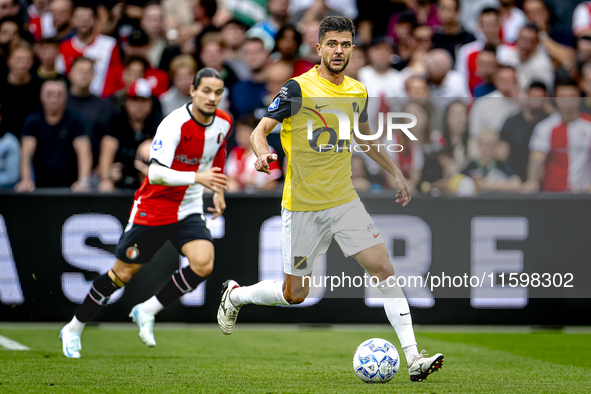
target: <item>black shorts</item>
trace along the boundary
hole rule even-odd
[[[178,222],[166,225],[158,226],[147,226],[135,224],[125,230],[120,239],[115,251],[115,256],[119,259],[126,263],[133,264],[141,264],[148,263],[154,255],[164,244],[167,240],[171,241],[181,256],[182,254],[182,246],[190,241],[203,239],[214,243],[211,234],[205,223],[204,216],[200,214],[193,214]]]

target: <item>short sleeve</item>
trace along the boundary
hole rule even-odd
[[[83,118],[77,112],[73,112],[72,115],[73,119],[72,124],[72,139],[83,136],[89,136],[90,129],[88,131],[84,124]]]
[[[171,168],[176,150],[180,141],[182,121],[179,121],[179,116],[174,112],[163,120],[158,127],[150,149],[150,163],[155,162],[166,167]]]
[[[21,136],[29,136],[33,137],[38,138],[38,122],[39,114],[32,114],[28,116],[27,116],[23,124],[22,130],[21,132]]]
[[[301,88],[298,82],[290,78],[282,87],[269,106],[264,116],[265,117],[274,119],[280,122],[298,112],[301,106],[301,101],[302,95]],[[295,110],[292,114],[292,104],[295,104]]]
[[[359,122],[364,123],[368,121],[368,100],[369,102],[367,91],[367,89],[364,85],[365,91],[365,105],[359,117]]]
[[[551,148],[551,132],[550,128],[546,126],[547,122],[543,121],[535,126],[535,127],[529,143],[529,147],[530,151],[539,151],[545,153],[550,152]]]

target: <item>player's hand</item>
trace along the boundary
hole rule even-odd
[[[213,196],[213,200],[214,208],[210,207],[208,207],[208,211],[214,213],[212,220],[213,220],[222,215],[226,208],[225,198],[224,197],[224,193],[222,192],[216,192]]]
[[[14,188],[16,192],[31,192],[35,190],[35,183],[31,180],[22,180],[16,184]]]
[[[402,203],[403,208],[409,203],[411,199],[411,191],[403,175],[399,172],[394,178],[394,185],[399,189],[396,195],[396,203]]]
[[[255,163],[255,169],[260,172],[264,172],[268,174],[269,175],[271,175],[271,170],[270,172],[269,164],[277,160],[277,154],[261,154],[257,159]]]
[[[195,182],[199,183],[217,193],[227,189],[228,177],[224,174],[220,173],[221,168],[217,167],[213,167],[203,172],[197,172],[195,175]]]

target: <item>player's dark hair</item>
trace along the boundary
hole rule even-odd
[[[82,56],[75,58],[72,62],[71,69],[77,64],[81,62],[89,62],[94,68],[94,61],[87,57]]]
[[[327,16],[321,20],[319,28],[318,38],[318,42],[322,43],[327,32],[335,31],[336,32],[350,32],[352,36],[352,42],[355,38],[355,26],[351,19],[343,16]]]
[[[548,90],[547,87],[545,83],[539,80],[534,80],[529,86],[527,90],[536,89],[541,89],[545,92],[549,91]]]
[[[195,77],[193,84],[194,89],[197,89],[199,85],[202,78],[206,78],[211,77],[216,78],[223,81],[223,79],[218,71],[212,68],[206,67],[198,71]]]
[[[480,13],[480,18],[487,14],[493,14],[497,16],[498,18],[500,15],[500,13],[498,9],[491,7],[485,7]]]

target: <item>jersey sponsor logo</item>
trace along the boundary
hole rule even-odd
[[[128,247],[125,253],[127,257],[131,260],[135,260],[139,255],[139,251],[137,247],[137,245],[132,246]]]
[[[194,165],[198,164],[205,165],[213,161],[213,157],[204,157],[200,159],[198,158],[189,158],[185,155],[183,154],[179,154],[174,157],[174,159],[183,163],[187,164]]]
[[[155,151],[157,151],[161,149],[163,145],[162,142],[162,140],[154,140],[153,144],[152,145],[152,149]]]
[[[217,139],[217,143],[220,144],[222,141],[224,136],[223,133],[220,132],[218,135]]]
[[[273,111],[277,109],[279,106],[280,102],[280,98],[278,97],[273,100],[273,102],[269,105],[268,109],[269,111]]]
[[[296,256],[294,258],[294,268],[302,270],[307,268],[308,265],[307,258],[308,257]]]

